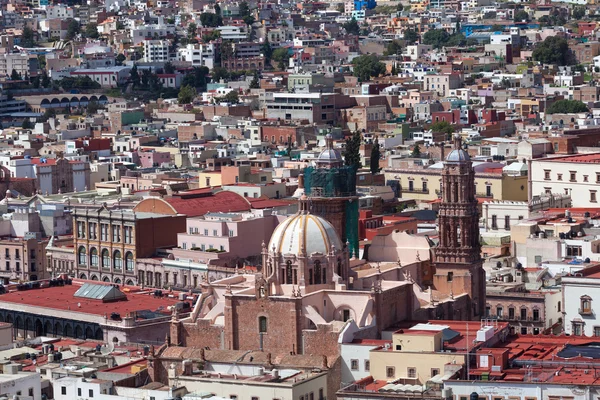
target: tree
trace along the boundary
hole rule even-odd
[[[273,51],[271,58],[273,60],[277,62],[278,62],[278,68],[281,70],[285,69],[285,67],[290,57],[290,56],[288,48],[282,47]]]
[[[378,139],[377,137],[376,137],[373,143],[371,151],[370,162],[370,170],[372,174],[376,174],[380,171],[379,162],[380,164],[381,154]]]
[[[351,20],[343,24],[342,25],[342,26],[348,34],[359,35],[360,31],[360,27],[356,19],[352,18]]]
[[[402,50],[402,46],[398,40],[392,40],[387,46],[385,52],[384,50],[384,55],[386,56],[397,55],[401,54]]]
[[[495,24],[493,26],[492,24],[491,31],[494,32],[502,32],[504,29],[503,25]]]
[[[236,89],[229,91],[224,97],[223,95],[223,100],[227,102],[232,104],[236,104],[239,103],[239,94],[237,90]]]
[[[220,56],[221,60],[227,60],[235,57],[235,52],[231,41],[223,41],[221,45]]]
[[[140,85],[140,77],[138,71],[138,69],[136,65],[134,65],[130,71],[130,79],[132,83],[132,85],[134,89],[138,86]]]
[[[357,57],[352,60],[353,68],[353,73],[361,82],[368,81],[372,77],[377,77],[382,74],[386,72],[385,64],[379,61],[379,59],[376,55],[370,54],[372,55],[362,55]]]
[[[221,37],[219,36],[221,35],[219,30],[214,30],[202,36],[202,40],[206,43],[208,43],[214,40],[216,40]]]
[[[228,80],[230,75],[227,69],[226,69],[222,67],[214,67],[211,74],[212,80],[212,81],[216,82],[220,82],[222,80]]]
[[[71,19],[68,25],[67,30],[66,37],[65,35],[66,40],[73,40],[80,32],[80,26],[79,22],[73,19]]]
[[[242,18],[250,15],[250,11],[248,3],[246,1],[242,1],[239,5],[239,16]]]
[[[32,84],[33,88],[38,89],[40,87],[41,81],[39,74],[38,76],[34,77],[32,81]]]
[[[418,41],[420,37],[417,31],[416,31],[412,29],[407,29],[404,33],[404,39],[408,44],[412,44]]]
[[[446,30],[440,29],[432,29],[428,31],[423,35],[423,42],[424,44],[433,46],[435,48],[440,48],[446,45],[448,40],[450,36]]]
[[[265,40],[265,42],[261,45],[261,49],[265,58],[265,64],[269,64],[272,57],[273,50],[267,37]]]
[[[414,158],[419,158],[421,157],[421,153],[419,144],[417,142],[413,148],[412,152],[411,153],[411,157]]]
[[[586,12],[586,8],[584,7],[575,7],[572,12],[572,15],[573,19],[579,20],[583,18],[585,16]]]
[[[27,27],[24,27],[22,32],[21,39],[21,45],[26,48],[35,47],[34,32],[31,28]]]
[[[200,14],[200,20],[203,27],[218,27],[223,25],[222,17],[219,15],[212,13],[207,13],[209,12],[205,13]],[[188,33],[189,31],[189,26],[188,28]]]
[[[197,27],[197,25],[193,22],[189,24],[187,30],[188,39],[191,39],[196,37]]]
[[[22,79],[21,74],[19,74],[14,68],[11,73],[11,75],[10,80],[15,81],[17,81]]]
[[[41,84],[43,88],[48,88],[50,85],[50,79],[45,70],[42,73],[42,75]]]
[[[90,101],[92,102],[89,102],[86,108],[87,113],[88,115],[92,115],[97,114],[100,109],[104,109],[103,108],[99,103],[95,101]]]
[[[85,36],[89,38],[95,39],[99,37],[99,34],[97,24],[93,23],[89,23],[86,25],[85,32]]]
[[[572,64],[572,59],[568,43],[565,38],[556,36],[549,36],[542,42],[537,45],[533,52],[533,59],[544,64],[556,64],[562,66]]]
[[[117,66],[122,66],[124,61],[126,60],[126,57],[122,54],[121,53],[116,56],[115,61]]]
[[[34,128],[35,127],[33,123],[27,118],[26,117],[23,121],[22,126],[20,126],[24,129],[28,129],[29,130]]]
[[[172,74],[175,73],[175,69],[172,63],[170,62],[168,62],[164,64],[164,73],[168,74]]]
[[[521,10],[514,14],[514,21],[517,22],[525,21],[529,21],[530,16],[529,15],[526,11],[522,10]]]
[[[255,69],[253,78],[249,85],[250,89],[256,89],[260,88],[260,82],[259,75],[257,69],[256,71]]]
[[[252,15],[248,15],[243,17],[243,20],[246,25],[250,26],[255,23],[255,19]]]
[[[339,13],[343,14],[345,11],[345,7],[343,3],[339,3],[336,5],[336,9]]]
[[[345,147],[344,152],[344,161],[345,165],[354,167],[357,170],[362,167],[360,153],[360,146],[362,142],[362,134],[357,129],[352,135],[352,136],[346,139]]]
[[[435,133],[444,133],[448,135],[452,134],[453,133],[455,129],[454,128],[449,122],[445,121],[440,121],[433,123],[430,127],[430,129]]]
[[[221,16],[221,8],[219,4],[215,4],[214,9],[216,15]]]
[[[583,102],[575,100],[558,100],[552,104],[545,110],[546,114],[567,113],[580,113],[589,111],[588,107]]]
[[[204,66],[194,67],[193,72],[186,74],[183,80],[182,85],[186,85],[191,86],[195,88],[200,88],[204,90],[207,84],[207,77],[209,73],[208,67]]]
[[[181,87],[178,96],[178,103],[181,104],[190,104],[196,96],[196,90],[194,87],[187,85]]]

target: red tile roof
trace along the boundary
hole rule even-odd
[[[184,214],[191,217],[204,215],[210,212],[235,212],[248,211],[251,209],[250,204],[244,197],[236,193],[229,191],[221,191],[211,195],[211,194],[204,191],[185,192],[168,197],[163,199],[179,214]]]
[[[591,154],[579,154],[560,157],[556,157],[545,159],[539,160],[542,161],[562,162],[577,163],[591,163],[595,164],[600,163],[600,153],[593,153]]]

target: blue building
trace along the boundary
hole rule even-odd
[[[354,10],[369,10],[374,9],[377,5],[376,0],[354,0]]]

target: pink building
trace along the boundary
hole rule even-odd
[[[170,153],[166,152],[146,151],[138,151],[139,165],[143,168],[150,168],[160,166],[163,164],[169,164],[171,161],[171,157]]]
[[[261,255],[262,243],[267,243],[279,221],[278,216],[272,215],[270,210],[255,210],[250,213],[209,213],[200,217],[187,218],[187,232],[178,234],[178,247],[184,250],[194,250],[211,253],[228,253],[229,258],[244,258]]]

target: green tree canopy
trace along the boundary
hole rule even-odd
[[[281,70],[285,69],[285,67],[290,57],[289,49],[284,47],[282,47],[274,50],[271,56],[271,59],[277,62],[278,62],[278,68]]]
[[[117,55],[115,59],[116,65],[121,66],[126,59],[126,57],[122,54],[121,53]]]
[[[73,40],[80,32],[80,26],[79,22],[73,19],[71,19],[69,23],[67,28],[67,32],[65,38],[68,40]]]
[[[196,90],[194,87],[187,85],[181,87],[178,96],[178,103],[181,104],[190,104],[196,96]]]
[[[440,121],[433,123],[430,127],[431,130],[436,133],[440,132],[448,134],[452,134],[455,130],[454,128],[449,122],[445,121]]]
[[[249,88],[252,89],[256,89],[260,88],[260,78],[257,70],[255,70],[253,76],[252,80],[250,83]]]
[[[95,39],[99,37],[99,34],[97,24],[93,23],[88,23],[85,28],[85,36],[89,38]]]
[[[440,29],[432,29],[428,31],[423,35],[423,42],[424,44],[433,46],[435,48],[440,48],[445,46],[450,36],[446,30]]]
[[[557,36],[549,36],[542,42],[537,45],[533,52],[533,59],[544,64],[556,64],[562,66],[571,64],[573,61],[567,40],[565,38]]]
[[[412,29],[407,29],[404,33],[403,39],[409,44],[412,44],[416,42],[420,39],[420,36],[418,32]]]
[[[574,100],[558,100],[550,105],[545,111],[547,114],[566,113],[580,113],[589,111],[588,107],[584,103],[580,101]]]
[[[204,90],[208,82],[209,69],[205,66],[198,67],[194,67],[193,72],[189,73],[185,75],[182,82],[182,86],[186,85],[195,88],[200,88]]]
[[[353,166],[357,170],[362,167],[360,153],[360,146],[362,142],[362,136],[361,132],[357,130],[349,137],[346,140],[344,151],[344,161],[345,165],[349,166]]]
[[[239,4],[239,14],[242,18],[250,15],[250,9],[248,3],[249,2],[243,1]]]
[[[19,74],[14,68],[11,73],[10,80],[15,81],[20,80],[22,79],[21,74]]]
[[[34,32],[31,28],[27,27],[24,27],[22,32],[21,39],[21,45],[26,48],[35,47],[35,43]]]
[[[421,153],[419,144],[417,142],[413,148],[412,152],[411,153],[411,157],[414,158],[419,158],[421,157]]]
[[[196,35],[197,29],[197,25],[193,22],[189,24],[187,30],[188,39],[191,39],[195,37]]]
[[[585,16],[586,12],[586,8],[581,6],[577,6],[579,7],[574,7],[572,11],[572,15],[573,19],[579,20],[583,18]]]
[[[515,22],[528,21],[530,20],[530,16],[529,15],[526,11],[522,10],[520,10],[514,14],[514,20]]]
[[[229,103],[235,104],[239,103],[239,94],[237,90],[235,89],[230,91],[221,99]]]
[[[22,126],[20,126],[24,129],[33,129],[35,127],[33,123],[28,119],[30,118],[25,118],[23,121]]]
[[[393,40],[386,46],[386,50],[384,51],[384,55],[387,56],[396,55],[400,55],[402,51],[402,47],[399,41],[397,40]]]
[[[343,24],[342,25],[342,26],[346,31],[348,34],[359,35],[360,31],[360,27],[356,19],[352,18],[351,20]]]
[[[376,137],[372,145],[371,153],[370,158],[370,170],[372,174],[376,174],[380,171],[379,162],[380,164],[381,154],[380,147],[379,145],[378,138]]]
[[[200,16],[200,21],[203,27],[218,27],[223,25],[222,17],[219,15],[212,13],[205,12],[207,13],[202,13]],[[189,35],[189,30],[188,33]]]
[[[370,54],[372,55],[362,55],[357,57],[352,60],[354,76],[358,77],[361,82],[367,81],[373,77],[377,77],[385,73],[386,69],[385,64],[379,61],[379,59],[376,55]]]
[[[132,83],[133,88],[140,85],[140,76],[138,72],[138,69],[136,65],[134,65],[130,71],[130,79]]]

